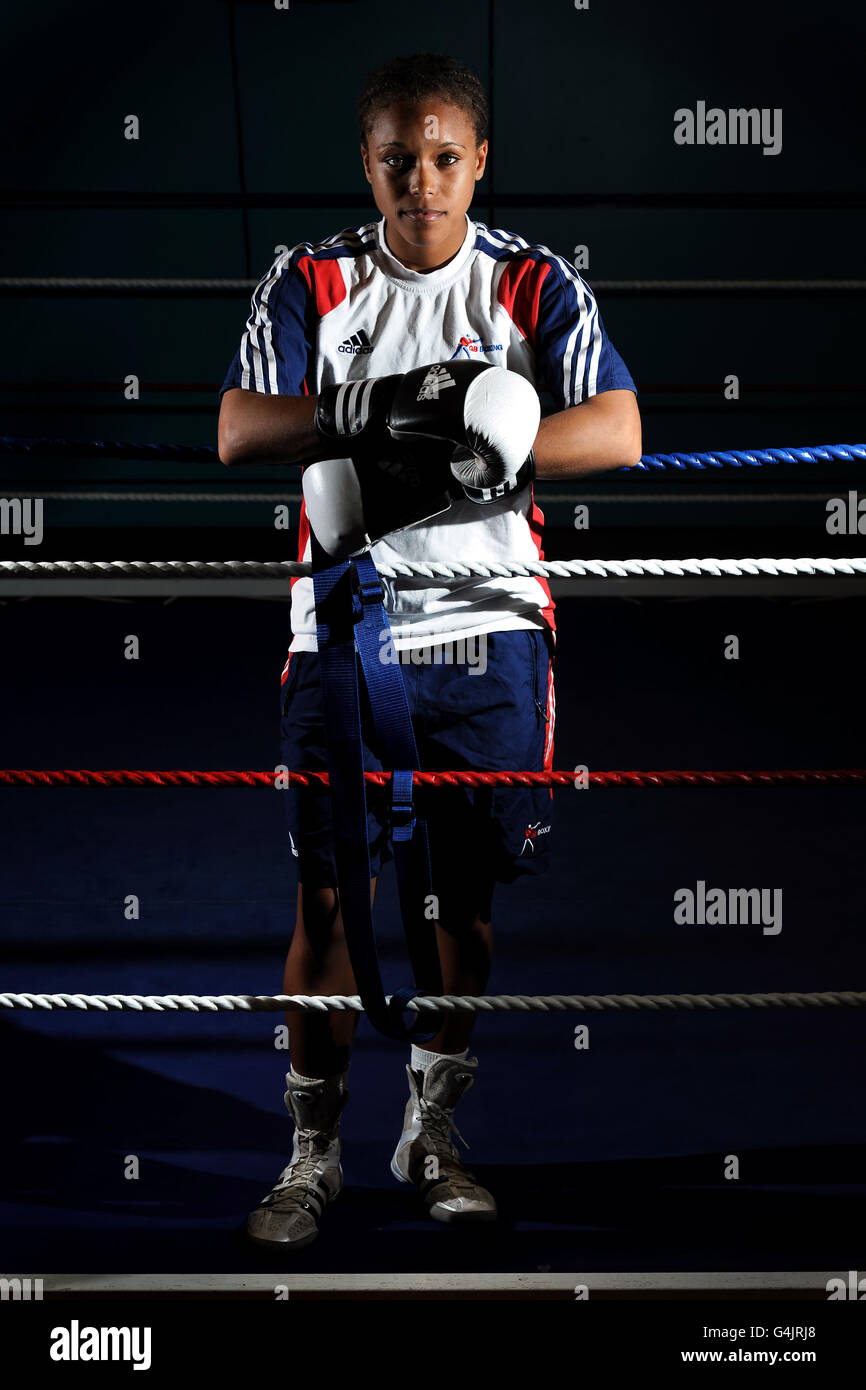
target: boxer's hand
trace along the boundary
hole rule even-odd
[[[320,393],[314,422],[321,438],[334,444],[336,452],[360,461],[383,461],[415,456],[432,464],[447,458],[455,481],[476,492],[493,489],[512,490],[518,474],[530,454],[540,422],[540,403],[532,385],[516,373],[481,362],[444,362],[397,375],[349,382],[324,388]]]
[[[455,444],[449,460],[452,474],[470,496],[495,489],[503,495],[514,488],[519,473],[532,450],[540,420],[540,402],[532,385],[518,374],[485,362],[445,362],[407,373],[397,389],[388,413],[388,427],[392,437],[409,442],[425,437],[444,439]]]
[[[541,414],[535,389],[518,374],[480,362],[447,362],[397,375],[353,381],[324,388],[318,398],[314,424],[321,439],[333,446],[333,456],[307,466],[302,484],[309,522],[325,552],[339,559],[348,558],[391,534],[447,512],[454,498],[463,496],[476,503],[492,503],[525,486],[532,474],[532,448]]]

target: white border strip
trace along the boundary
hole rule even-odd
[[[550,1273],[495,1273],[479,1272],[311,1274],[279,1273],[276,1267],[273,1273],[195,1274],[100,1274],[8,1275],[4,1278],[42,1278],[46,1294],[138,1293],[208,1293],[271,1294],[277,1284],[297,1292],[400,1292],[521,1291],[534,1292],[574,1290],[577,1285],[586,1285],[591,1293],[614,1292],[623,1294],[725,1292],[737,1293],[764,1292],[825,1294],[828,1279],[842,1277],[847,1283],[848,1271],[716,1272],[633,1272],[585,1271]]]

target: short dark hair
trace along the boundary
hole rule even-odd
[[[424,52],[398,56],[367,74],[358,100],[357,111],[361,144],[366,146],[368,132],[377,113],[395,102],[418,102],[428,97],[437,97],[462,109],[474,127],[477,146],[488,138],[490,116],[487,96],[483,85],[475,73],[453,57],[438,53]]]

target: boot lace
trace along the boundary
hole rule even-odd
[[[284,1170],[265,1202],[271,1208],[283,1211],[306,1204],[306,1191],[317,1175],[319,1161],[331,1142],[331,1136],[323,1131],[298,1129],[297,1134],[299,1150],[299,1157]]]
[[[449,1137],[454,1133],[466,1149],[470,1147],[454,1121],[453,1114],[435,1103],[419,1097],[422,1116],[422,1130],[431,1142],[431,1147],[435,1155],[440,1161],[440,1177],[454,1189],[460,1189],[469,1193],[477,1187],[475,1175],[462,1166],[458,1152]]]

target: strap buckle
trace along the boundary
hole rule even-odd
[[[411,840],[415,829],[416,819],[413,795],[413,770],[395,770],[392,774],[392,794],[390,811],[391,815],[392,838],[398,842]]]
[[[366,609],[377,606],[384,606],[385,591],[377,572],[374,578],[364,578],[358,574],[357,569],[353,565],[354,586],[352,596],[352,613],[353,621],[357,623],[362,620]]]

